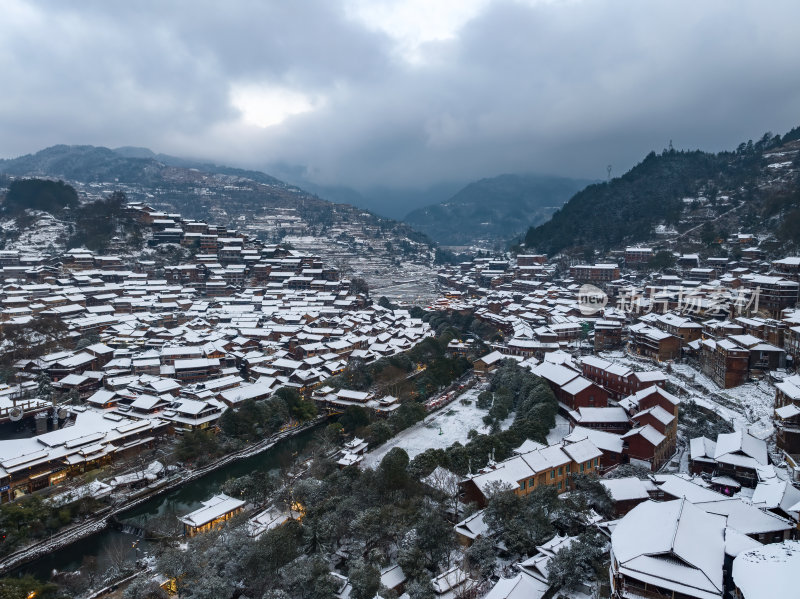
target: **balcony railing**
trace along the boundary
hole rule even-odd
[[[621,590],[620,597],[627,599],[671,599],[688,598],[686,595],[665,590],[658,590],[654,588],[650,588],[646,589],[642,587],[623,582],[620,589]]]

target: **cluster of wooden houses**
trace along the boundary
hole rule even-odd
[[[766,263],[758,253],[737,263],[721,258],[700,259],[697,255],[676,256],[676,267],[667,273],[652,273],[645,267],[655,255],[653,248],[634,247],[617,254],[619,264],[603,263],[588,267],[573,264],[567,277],[564,269],[540,256],[523,255],[508,261],[484,259],[442,269],[439,281],[451,289],[432,307],[439,310],[469,312],[502,332],[503,340],[493,344],[493,352],[476,364],[476,372],[489,371],[507,356],[543,362],[539,374],[548,377],[561,403],[580,416],[570,417],[574,425],[617,433],[628,426],[621,413],[596,427],[583,426],[607,413],[592,409],[606,407],[607,398],[617,401],[650,385],[636,380],[645,373],[623,373],[629,369],[622,365],[596,366],[603,361],[593,357],[583,359],[582,378],[573,377],[563,365],[546,365],[546,356],[567,349],[585,348],[588,342],[595,352],[623,350],[634,357],[647,359],[662,368],[674,361],[685,361],[723,390],[756,380],[775,385],[775,418],[777,446],[792,467],[800,469],[800,379],[790,374],[800,359],[800,312],[797,308],[800,283],[800,258],[792,256]],[[589,282],[603,290],[608,300],[588,312],[581,300],[581,284]],[[594,370],[603,371],[593,379]],[[740,244],[739,237],[729,242]]]
[[[659,370],[639,371],[592,356],[586,356],[576,364],[566,352],[552,352],[540,363],[533,357],[520,362],[549,384],[559,404],[559,412],[567,418],[572,430],[568,438],[572,440],[588,439],[602,450],[600,472],[620,464],[638,463],[657,471],[674,455],[676,448],[679,398],[665,390],[666,376]],[[508,356],[496,351],[476,361],[476,372],[490,373]]]
[[[83,249],[70,250],[43,269],[24,263],[19,252],[3,252],[0,292],[0,356],[13,365],[13,376],[0,389],[0,420],[35,418],[38,432],[56,436],[77,451],[51,451],[50,437],[42,433],[28,444],[5,442],[0,453],[0,497],[3,501],[58,482],[75,472],[107,462],[138,444],[144,448],[160,434],[212,427],[227,408],[269,397],[280,387],[290,387],[309,395],[331,377],[343,371],[352,358],[367,363],[407,350],[432,333],[428,325],[405,311],[372,306],[363,293],[315,256],[264,244],[219,227],[158,212],[142,204],[129,204],[126,210],[144,226],[151,228],[158,243],[181,230],[180,243],[198,249],[192,262],[158,270],[153,262],[96,255]],[[322,389],[314,395],[324,409],[342,410],[350,401],[387,414],[399,406],[394,398],[333,397]],[[2,332],[23,329],[45,321],[57,323],[57,338],[29,335],[30,347],[20,347]],[[229,268],[235,267],[241,278],[228,278]],[[42,380],[53,388],[43,397]],[[85,445],[92,449],[81,462]]]
[[[614,518],[608,521],[595,514],[587,524],[607,535],[610,555],[609,580],[613,597],[620,599],[674,597],[702,599],[723,598],[742,589],[752,592],[750,577],[767,571],[759,568],[757,556],[782,551],[789,555],[798,554],[798,523],[800,519],[800,491],[778,477],[773,467],[757,464],[759,476],[751,495],[726,493],[720,479],[709,480],[690,474],[654,474],[644,480],[636,477],[600,479],[613,503]],[[486,494],[501,488],[512,488],[522,496],[540,485],[554,485],[561,494],[569,494],[571,477],[580,472],[594,472],[600,468],[601,449],[588,440],[572,441],[568,438],[558,445],[531,447],[528,441],[509,459],[487,467],[463,480],[464,497],[485,506]],[[540,598],[551,592],[548,579],[548,564],[560,549],[568,548],[577,538],[557,535],[528,557],[512,565],[518,573],[510,578],[501,578],[486,596],[494,599]],[[765,456],[765,443],[742,436],[719,436],[719,452],[711,451],[719,464],[740,465],[751,459],[750,452]],[[480,510],[455,525],[455,532],[464,545],[470,546],[476,539],[491,534]],[[799,563],[796,556],[774,574],[785,580]],[[577,592],[592,595],[591,587]]]

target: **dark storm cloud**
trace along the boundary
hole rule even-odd
[[[800,77],[795,73],[800,54],[794,31],[800,12],[797,2],[743,3],[717,2],[491,2],[446,40],[424,42],[412,60],[398,51],[397,40],[358,20],[343,5],[328,0],[292,2],[205,2],[67,3],[12,4],[5,25],[0,24],[0,64],[5,90],[0,97],[0,155],[15,155],[56,143],[92,143],[108,145],[146,145],[153,149],[257,167],[276,162],[305,165],[315,181],[359,186],[425,184],[443,180],[466,180],[510,171],[535,171],[587,177],[604,177],[607,163],[619,174],[651,150],[664,148],[672,138],[675,147],[724,149],[769,130],[781,132],[800,123]],[[248,85],[282,88],[308,97],[315,108],[262,129],[245,123],[232,101],[233,91]]]
[[[233,121],[238,113],[230,103],[231,85],[256,81],[314,91],[357,76],[364,82],[382,68],[386,40],[343,18],[330,1],[305,1],[284,3],[240,2],[221,8],[220,3],[202,2],[70,3],[54,2],[12,4],[10,18],[0,25],[0,71],[8,85],[0,98],[0,116],[6,133],[1,153],[9,155],[50,143],[83,143],[175,145],[171,138],[212,156],[214,147],[197,147],[196,141],[214,142],[206,137],[219,126]]]

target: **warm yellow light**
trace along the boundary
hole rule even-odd
[[[291,505],[291,510],[299,514],[299,518],[295,518],[299,521],[302,520],[305,514],[305,510],[304,506],[300,503],[295,501]]]

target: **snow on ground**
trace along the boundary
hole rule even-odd
[[[759,437],[763,438],[775,431],[772,422],[772,415],[774,410],[775,388],[765,380],[747,383],[743,385],[729,389],[720,389],[707,377],[695,369],[685,364],[675,364],[672,370],[681,378],[692,380],[706,390],[705,394],[695,397],[695,401],[716,409],[724,417],[732,423],[735,429],[748,429]]]
[[[730,389],[721,389],[700,371],[686,364],[671,364],[671,372],[663,371],[669,381],[689,394],[690,398],[698,404],[713,410],[732,425],[735,430],[746,430],[757,437],[766,440],[770,449],[774,451],[774,426],[772,420],[774,407],[775,387],[766,380],[752,382]],[[635,358],[618,351],[601,353],[601,357],[610,361],[641,369],[653,369],[657,367],[651,362]],[[688,473],[688,446],[680,446],[679,471]],[[792,477],[786,467],[776,466],[775,471],[779,479],[789,481]]]
[[[689,472],[690,465],[689,464],[690,452],[687,446],[682,445],[679,449],[681,453],[679,463],[679,472]]]
[[[69,236],[68,225],[45,212],[28,210],[29,215],[35,217],[32,225],[21,231],[18,238],[8,241],[5,250],[19,250],[29,253],[39,253],[52,245],[54,250],[64,251],[64,241]],[[16,229],[16,223],[14,219],[1,222],[0,225],[7,233]]]
[[[368,453],[362,463],[366,467],[376,467],[383,457],[394,447],[400,447],[406,451],[411,459],[430,448],[446,448],[457,441],[465,444],[468,440],[469,430],[474,429],[481,433],[488,433],[488,428],[483,423],[482,419],[488,412],[476,406],[477,395],[489,386],[484,382],[468,390],[447,406],[428,416],[424,420],[405,430],[374,450]],[[507,428],[514,421],[512,416],[502,423],[502,428]],[[469,405],[461,404],[462,398],[470,401]]]
[[[772,420],[775,392],[775,388],[766,381],[752,382],[730,389],[721,389],[700,371],[686,364],[675,363],[671,365],[671,372],[661,369],[671,383],[689,393],[691,398],[698,404],[716,411],[719,415],[732,424],[735,430],[747,429],[760,438],[765,438],[774,431]],[[658,369],[652,362],[634,358],[617,351],[601,353],[601,357],[613,362],[641,369]]]
[[[425,420],[405,430],[374,450],[368,453],[362,463],[364,467],[376,467],[387,453],[394,447],[400,447],[406,451],[411,459],[430,448],[439,449],[448,447],[457,441],[466,444],[470,430],[474,429],[480,433],[489,433],[489,427],[485,426],[482,420],[488,411],[476,407],[477,396],[489,386],[484,382],[467,391],[447,406],[425,418]],[[547,437],[548,444],[559,443],[569,432],[569,423],[564,417],[556,415],[556,424]],[[501,429],[505,430],[510,427],[514,419],[513,413],[501,423]],[[462,398],[470,401],[469,405],[461,404]]]
[[[432,303],[438,296],[436,285],[437,269],[430,264],[401,260],[399,256],[392,252],[387,252],[382,248],[364,246],[360,249],[353,250],[348,244],[337,240],[303,235],[291,235],[284,239],[296,249],[312,253],[324,253],[333,264],[341,263],[351,276],[365,278],[374,297],[386,296],[390,301],[404,304],[423,305]]]
[[[547,442],[549,446],[560,442],[563,438],[569,434],[570,428],[568,420],[559,414],[556,414],[556,423],[547,436]]]

